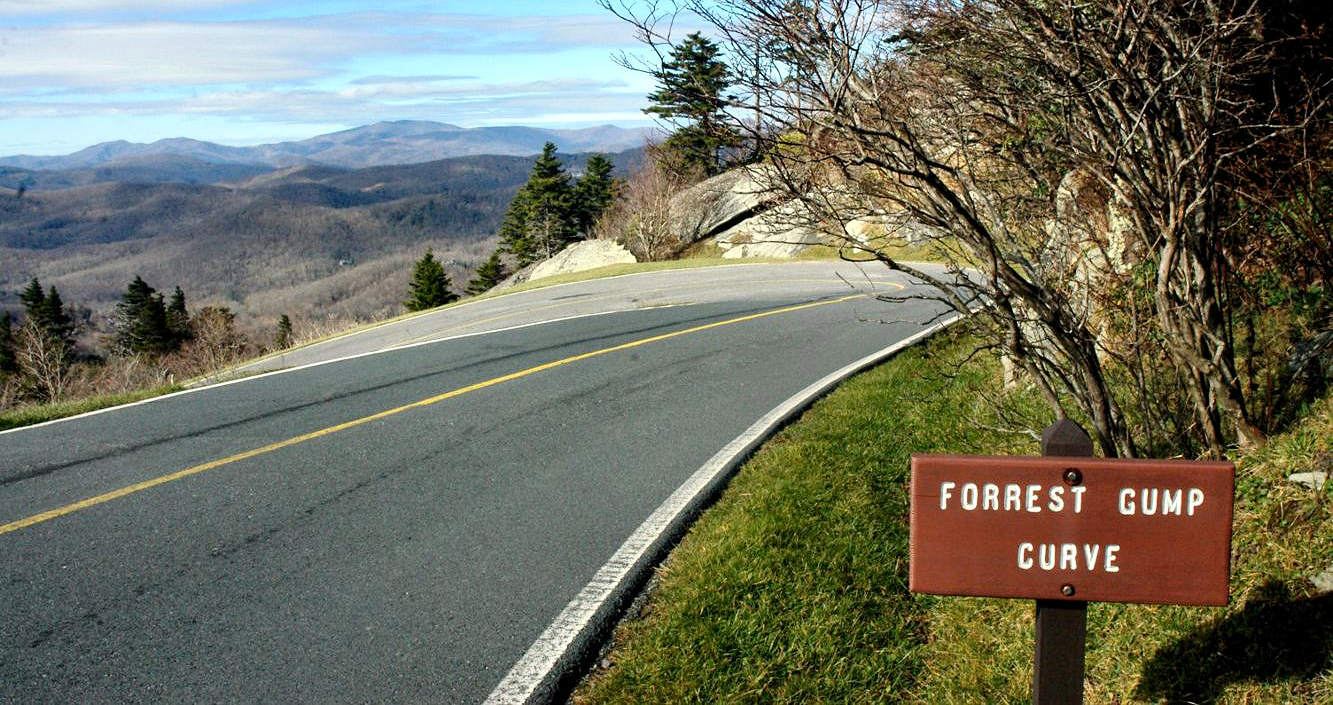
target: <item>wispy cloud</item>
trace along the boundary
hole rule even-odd
[[[8,101],[3,104],[7,117],[48,118],[73,114],[107,116],[146,116],[166,113],[224,116],[271,122],[309,122],[325,119],[330,115],[357,114],[362,121],[407,118],[495,122],[496,118],[525,123],[548,113],[574,114],[581,109],[597,114],[612,112],[634,119],[638,97],[615,92],[624,83],[574,79],[560,79],[517,83],[472,83],[448,87],[435,83],[391,82],[329,90],[305,89],[212,91],[180,99],[126,99],[108,95],[95,100],[69,100],[56,104],[46,101]],[[562,122],[576,121],[567,117]]]
[[[506,120],[532,124],[536,116],[551,115],[564,122],[570,114],[635,116],[644,91],[626,88],[631,79],[609,59],[612,51],[635,46],[630,28],[608,14],[568,14],[570,5],[532,16],[495,15],[377,9],[301,14],[296,6],[285,7],[283,16],[247,19],[230,0],[116,2],[109,0],[0,0],[0,18],[47,12],[45,19],[0,26],[0,135],[9,119],[37,120],[121,116],[213,116],[259,123],[329,122],[331,116],[351,124],[394,118],[431,118],[466,124]],[[145,9],[160,8],[160,18],[140,21],[116,13],[142,13]],[[211,7],[226,20],[190,15]],[[71,19],[80,13],[98,13],[98,19]],[[336,0],[343,9],[355,2]]]
[[[406,76],[374,75],[354,79],[349,81],[349,85],[369,85],[403,83],[433,83],[451,81],[476,80],[479,76],[471,75],[434,75]]]
[[[602,17],[582,22],[563,18],[542,22],[507,22],[500,18],[447,15],[411,16],[359,13],[288,20],[196,23],[168,22],[30,27],[0,30],[0,75],[9,86],[100,86],[212,84],[306,80],[335,72],[348,62],[370,55],[404,55],[433,53],[453,55],[545,53],[583,46],[604,46],[624,29]]]
[[[0,17],[27,16],[41,15],[47,16],[76,13],[80,14],[182,10],[194,10],[206,7],[234,6],[245,4],[244,0],[192,0],[185,2],[176,0],[0,0]]]
[[[317,27],[304,27],[290,23],[220,23],[216,24],[150,23],[114,26],[67,26],[0,33],[0,74],[9,90],[46,87],[87,88],[170,86],[308,80],[332,72],[335,59],[357,53],[381,49],[386,43],[372,35],[340,34]]]

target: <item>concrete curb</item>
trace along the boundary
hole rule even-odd
[[[701,466],[639,526],[529,648],[486,699],[487,705],[511,705],[552,702],[572,689],[584,666],[593,659],[616,623],[657,566],[688,529],[696,517],[715,500],[741,465],[770,437],[847,378],[877,364],[952,325],[963,317],[956,315],[941,321],[918,333],[848,365],[811,384],[765,415]]]

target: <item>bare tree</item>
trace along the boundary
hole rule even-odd
[[[235,329],[235,314],[225,307],[215,306],[204,306],[195,313],[190,322],[193,338],[182,350],[180,357],[190,374],[211,374],[234,362],[245,352],[247,345],[246,339]]]
[[[72,352],[64,339],[48,330],[35,321],[29,320],[19,328],[16,338],[15,356],[19,367],[19,377],[28,391],[28,395],[44,402],[60,402],[77,379],[71,362]]]
[[[1195,438],[1215,454],[1229,444],[1228,428],[1242,444],[1262,443],[1265,433],[1253,421],[1237,364],[1225,281],[1235,267],[1236,214],[1228,200],[1229,168],[1327,118],[1327,80],[1306,75],[1302,109],[1282,112],[1258,96],[1279,81],[1260,3],[1222,0],[1043,2],[1035,0],[712,0],[617,4],[616,13],[640,24],[640,37],[658,42],[678,13],[690,13],[714,26],[748,95],[737,101],[756,116],[737,123],[766,126],[751,137],[765,143],[771,184],[841,233],[847,257],[871,258],[937,286],[942,300],[961,312],[986,304],[976,323],[1040,390],[1057,416],[1073,411],[1089,420],[1104,453],[1132,455],[1160,434]],[[910,231],[952,264],[947,275],[936,276],[892,257],[885,244]],[[1191,424],[1168,418],[1172,406],[1153,397],[1178,393],[1187,401]],[[849,226],[869,222],[882,225],[882,236],[869,239]]]
[[[635,170],[622,188],[618,197],[599,220],[595,228],[595,236],[599,239],[611,239],[620,242],[641,261],[655,261],[669,258],[682,247],[679,233],[675,230],[671,207],[671,198],[684,187],[687,181],[659,163],[650,151],[649,159]]]

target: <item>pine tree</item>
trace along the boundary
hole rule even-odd
[[[166,308],[167,326],[177,344],[188,340],[191,336],[189,317],[184,294],[180,287],[176,286],[172,296]]]
[[[34,277],[26,288],[20,295],[20,301],[24,305],[25,311],[29,320],[37,320],[41,310],[46,300],[46,294],[38,279]]]
[[[24,306],[27,319],[37,326],[42,333],[62,343],[67,351],[72,351],[75,328],[74,322],[65,310],[62,298],[55,287],[51,287],[48,292],[44,290],[37,278],[33,278],[19,297]]]
[[[535,160],[529,179],[514,198],[506,214],[499,233],[502,246],[517,258],[520,267],[541,259],[548,259],[573,240],[577,232],[573,215],[573,195],[569,177],[555,155],[557,146],[547,141],[541,155]]]
[[[70,380],[69,374],[74,358],[73,339],[75,331],[75,324],[65,310],[62,298],[54,286],[45,293],[35,277],[20,296],[25,308],[27,322],[18,334],[12,332],[10,315],[6,312],[4,330],[0,334],[9,340],[0,343],[0,348],[8,347],[8,354],[0,351],[0,367],[7,366],[19,374],[27,393],[43,401],[59,400]]]
[[[571,210],[571,190],[570,179],[563,166],[555,156],[557,148],[554,143],[546,142],[542,153],[534,163],[532,173],[524,188],[527,192],[527,229],[537,252],[544,259],[548,259],[573,240],[575,233]]]
[[[647,98],[654,103],[643,111],[647,113],[657,115],[676,124],[678,129],[665,141],[665,147],[674,157],[674,169],[687,173],[696,171],[708,176],[720,173],[727,163],[727,150],[741,146],[741,136],[729,123],[725,110],[731,99],[725,92],[732,82],[729,69],[719,57],[720,48],[698,32],[689,35],[669,52],[670,57],[654,74],[661,87]]]
[[[588,158],[584,173],[578,180],[573,189],[574,219],[576,230],[586,236],[590,235],[597,220],[615,198],[618,184],[612,175],[614,168],[613,164],[601,154],[593,154]]]
[[[287,314],[282,314],[278,322],[273,343],[274,349],[279,350],[283,350],[291,347],[293,330],[292,323]]]
[[[493,252],[487,260],[478,267],[474,277],[468,284],[465,293],[472,296],[484,293],[498,284],[505,278],[506,274],[504,265],[500,258],[499,250]]]
[[[521,187],[508,207],[498,233],[501,248],[515,257],[520,268],[536,260],[536,248],[527,231],[527,189]]]
[[[0,317],[0,378],[18,373],[19,369],[15,352],[15,339],[13,327],[13,316],[9,311],[5,311]]]
[[[39,310],[39,314],[35,319],[45,332],[65,345],[66,349],[72,351],[75,328],[75,324],[66,311],[62,300],[56,287],[52,286],[48,291],[46,298]]]
[[[113,315],[113,333],[111,344],[114,353],[123,356],[138,354],[156,355],[177,349],[181,342],[168,323],[167,311],[162,295],[137,275],[128,287]]]
[[[416,262],[409,291],[410,300],[403,302],[409,311],[419,311],[447,304],[457,299],[458,295],[450,291],[451,283],[441,264],[434,258],[432,250],[428,248],[426,254]]]

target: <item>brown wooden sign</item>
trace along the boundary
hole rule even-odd
[[[1235,466],[1225,462],[1134,460],[1057,457],[916,455],[912,456],[910,588],[914,592],[950,595],[1193,605],[1227,605]]]

